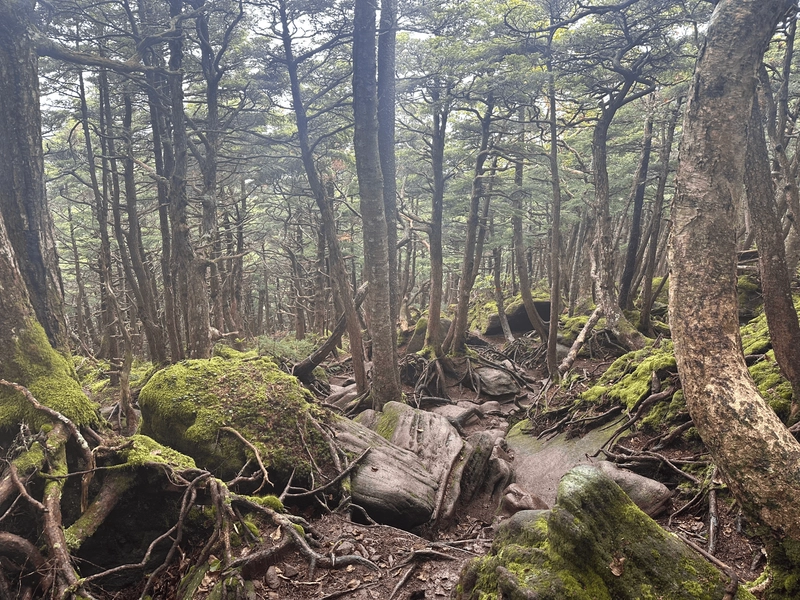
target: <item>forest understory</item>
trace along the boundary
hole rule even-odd
[[[99,366],[91,377],[108,421],[87,439],[84,451],[75,444],[78,430],[61,434],[68,439],[62,476],[55,477],[52,458],[30,467],[36,442],[51,444],[60,425],[37,435],[23,425],[13,446],[3,449],[7,460],[0,486],[2,564],[0,598],[30,598],[70,591],[99,599],[127,600],[136,598],[399,599],[448,598],[453,594],[465,563],[490,551],[496,526],[517,510],[532,507],[516,503],[506,490],[484,489],[469,502],[461,504],[452,519],[407,531],[374,522],[365,512],[352,506],[333,480],[311,492],[290,485],[273,491],[283,501],[254,501],[269,475],[257,452],[253,456],[260,466],[245,465],[234,480],[224,484],[204,470],[184,464],[168,449],[154,445],[139,459],[126,452],[138,443],[118,436],[125,422],[120,413],[119,390],[102,384],[110,374]],[[437,371],[444,379],[435,383],[441,403],[474,407],[460,425],[461,436],[497,427],[499,422],[525,422],[524,435],[545,439],[561,434],[574,438],[601,427],[613,433],[606,445],[591,460],[606,459],[665,484],[673,492],[656,519],[740,583],[756,581],[766,564],[765,550],[710,459],[680,399],[680,384],[673,362],[658,359],[660,348],[624,355],[609,333],[600,329],[593,334],[562,385],[550,385],[544,360],[545,346],[529,334],[508,345],[501,337],[472,335],[469,355]],[[486,397],[470,378],[471,365],[490,365],[513,372],[522,384],[519,395],[500,399]],[[74,555],[52,551],[63,525],[68,545],[77,531],[74,522],[93,512],[93,522]],[[317,390],[348,381],[349,356],[341,355],[323,364],[332,375]],[[405,394],[412,403],[433,381],[425,368],[417,380],[405,379]],[[135,465],[133,478],[114,491],[107,474],[117,464]],[[39,527],[55,563],[45,561],[36,546],[22,544]],[[46,507],[54,480],[63,483],[57,502]],[[619,400],[634,387],[639,398],[630,406]],[[89,446],[96,470],[84,469]],[[85,511],[84,488],[91,490],[91,510]],[[86,477],[104,478],[101,492]],[[286,357],[272,356],[290,370],[294,364]],[[478,410],[488,400],[494,400],[489,411]],[[346,468],[342,472],[356,468],[360,456]],[[752,355],[751,363],[764,359],[763,355]],[[234,431],[244,444],[256,448]]]

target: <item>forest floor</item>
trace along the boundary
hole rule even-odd
[[[324,555],[358,554],[378,565],[378,572],[356,564],[340,569],[315,569],[299,551],[288,550],[263,567],[263,573],[254,579],[256,598],[272,600],[332,600],[337,597],[352,600],[426,600],[450,598],[465,562],[490,551],[495,527],[499,524],[498,509],[500,493],[491,498],[485,491],[466,506],[459,507],[453,520],[433,530],[420,530],[413,533],[387,526],[353,522],[346,513],[304,514],[312,524],[319,546],[316,551]],[[682,476],[663,462],[655,471],[650,466],[647,475],[663,481],[674,493],[665,510],[657,519],[662,526],[704,548],[708,547],[709,507],[714,502],[719,523],[714,555],[738,574],[740,581],[751,581],[757,578],[765,563],[761,544],[746,535],[747,526],[723,482],[714,475]],[[616,356],[599,347],[592,358],[580,358],[573,370],[584,375],[568,389],[550,387],[547,414],[564,414],[557,409],[573,405],[578,395],[600,377]],[[658,452],[667,460],[691,460],[705,466],[704,474],[709,472],[706,451],[699,439],[684,436]],[[465,428],[467,434],[496,427],[499,419],[518,422],[525,414],[510,400],[502,404],[500,414],[473,417]],[[172,598],[179,578],[191,556],[186,556],[181,563],[173,565],[155,588],[153,597]],[[448,379],[447,393],[454,402],[474,402],[476,393],[453,379]],[[634,430],[623,439],[625,449],[636,452],[646,447],[648,441],[658,434]],[[546,378],[543,364],[529,364],[524,373],[531,382],[543,382]],[[541,400],[541,390],[527,392],[528,398],[516,399],[523,408]],[[531,432],[534,436],[553,426],[556,420],[537,422]],[[118,600],[138,597],[134,586],[113,596]],[[210,573],[197,591],[209,590],[218,577]],[[488,346],[499,350],[503,345],[503,338],[487,338]]]

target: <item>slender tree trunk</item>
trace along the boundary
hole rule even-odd
[[[171,268],[173,279],[178,281],[183,308],[186,328],[188,356],[192,358],[205,358],[211,356],[210,314],[204,276],[206,268],[205,261],[197,258],[190,238],[187,212],[188,202],[186,185],[187,175],[187,140],[183,101],[183,34],[181,21],[176,21],[176,32],[169,42],[170,55],[169,66],[172,136],[174,162],[169,178],[169,208],[173,248]],[[176,19],[182,12],[182,0],[170,0],[170,16]]]
[[[759,261],[765,313],[776,361],[782,373],[791,384],[793,389],[792,418],[796,419],[800,405],[800,326],[792,298],[790,275],[786,265],[784,243],[781,225],[777,210],[767,148],[758,101],[754,101],[748,126],[747,151],[745,161],[745,183],[747,202],[759,255]]]
[[[550,260],[550,278],[551,282],[550,299],[551,304],[547,351],[547,365],[549,376],[556,381],[560,378],[557,353],[557,340],[559,321],[561,310],[561,189],[558,159],[558,142],[555,80],[553,71],[552,58],[548,57],[547,63],[548,81],[549,121],[550,147],[549,156],[552,192],[552,210]],[[551,26],[556,16],[551,13]]]
[[[281,0],[279,6],[282,40],[290,82],[293,108],[296,120],[298,141],[305,172],[321,216],[321,222],[328,247],[330,268],[336,294],[342,303],[347,322],[347,328],[357,389],[360,394],[366,392],[368,387],[364,361],[362,332],[357,312],[353,300],[353,293],[338,240],[335,217],[325,190],[317,172],[309,138],[308,121],[305,105],[303,101],[294,53],[292,47],[291,30],[285,1]]]
[[[475,254],[478,242],[480,220],[479,213],[481,200],[484,194],[483,181],[486,170],[485,162],[489,155],[490,129],[494,108],[494,100],[490,97],[487,102],[486,108],[481,118],[481,142],[476,158],[470,199],[464,255],[458,289],[458,299],[455,316],[443,345],[443,351],[459,354],[464,352],[469,300],[474,280],[473,276],[475,261],[481,259]]]
[[[642,213],[644,205],[644,197],[651,151],[653,114],[648,114],[644,124],[643,145],[640,161],[634,178],[633,191],[633,207],[628,244],[620,286],[618,303],[620,308],[624,310],[629,310],[633,308],[635,289],[632,285],[635,271],[637,267],[637,259],[640,244]]]
[[[395,323],[392,317],[388,238],[378,140],[375,19],[376,7],[371,0],[356,0],[354,17],[353,74],[354,146],[363,228],[364,257],[369,291],[366,300],[366,311],[370,328],[373,355],[372,396],[374,410],[381,410],[386,402],[401,400],[402,395],[395,351]]]
[[[528,264],[525,255],[525,248],[523,236],[524,192],[522,188],[523,180],[523,164],[521,160],[515,163],[514,191],[512,193],[512,222],[514,257],[520,292],[527,315],[531,323],[543,342],[548,340],[548,331],[536,309],[532,296]]]
[[[670,169],[670,159],[675,129],[680,111],[681,102],[679,98],[671,113],[662,135],[661,146],[659,157],[660,165],[658,186],[653,204],[652,224],[643,279],[642,305],[639,328],[649,336],[654,336],[651,318],[651,312],[655,297],[652,286],[657,263],[657,255],[661,231],[661,224],[666,184]]]
[[[493,247],[493,269],[494,291],[495,301],[497,305],[499,319],[505,340],[509,343],[513,342],[515,339],[509,325],[507,317],[505,313],[504,297],[504,293],[501,281],[502,248],[499,246]]]
[[[784,551],[800,544],[800,478],[800,446],[759,394],[743,359],[739,329],[736,290],[736,204],[743,182],[746,136],[758,66],[777,22],[790,5],[783,0],[722,0],[716,6],[696,68],[685,117],[675,195],[671,213],[674,225],[671,246],[670,320],[678,367],[687,405],[699,433],[743,510],[774,533],[769,541],[773,599],[797,595],[783,583],[796,578],[800,565],[795,554]]]
[[[424,346],[432,349],[434,357],[441,357],[442,353],[441,334],[441,312],[443,289],[443,250],[442,233],[445,178],[444,173],[444,153],[449,112],[449,103],[446,99],[443,104],[438,90],[434,88],[432,92],[432,106],[433,128],[430,145],[433,186],[431,201],[431,216],[429,232],[430,258],[430,299],[426,334]]]
[[[595,215],[595,235],[592,251],[592,277],[595,283],[598,305],[602,307],[602,311],[606,319],[606,325],[624,347],[632,349],[644,347],[644,338],[626,318],[620,310],[616,291],[613,258],[613,244],[611,226],[609,181],[607,167],[607,149],[608,129],[616,112],[616,104],[604,107],[599,120],[594,127],[592,147],[595,195],[593,208]]]
[[[582,214],[577,234],[577,238],[570,276],[570,284],[568,300],[568,316],[573,317],[575,311],[580,290],[581,274],[582,267],[584,262],[583,251],[590,221],[590,211],[586,208]]]
[[[395,74],[396,52],[397,0],[381,0],[377,60],[377,97],[378,141],[381,170],[383,177],[383,195],[387,232],[388,260],[392,332],[395,349],[397,342],[397,326],[399,310],[397,243],[397,193],[395,147],[396,95]]]
[[[114,313],[109,296],[111,285],[111,246],[108,221],[107,175],[103,171],[103,189],[101,190],[97,172],[97,168],[91,134],[83,72],[79,72],[78,77],[82,129],[91,190],[93,194],[93,212],[97,223],[100,244],[97,260],[97,265],[100,288],[100,345],[97,357],[114,361],[118,359],[117,332]],[[118,375],[114,374],[111,378],[113,385],[118,385]]]
[[[134,172],[134,160],[131,131],[133,110],[130,95],[124,94],[123,136],[125,148],[122,153],[124,157],[124,172],[125,200],[128,224],[128,229],[125,237],[130,256],[130,268],[125,265],[137,305],[137,313],[144,327],[151,359],[155,363],[165,363],[167,358],[164,332],[159,321],[156,300],[156,285],[151,273],[145,263],[145,256],[138,207],[138,200]],[[123,234],[121,225],[117,225],[121,220],[119,214],[120,206],[115,206],[115,229],[118,233],[118,245],[125,245],[121,238]]]

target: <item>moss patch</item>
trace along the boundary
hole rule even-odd
[[[782,375],[774,356],[774,351],[769,350],[763,359],[749,367],[750,374],[757,386],[760,393],[782,420],[786,422],[790,414],[793,391],[791,385]]]
[[[215,358],[184,361],[156,373],[140,393],[139,402],[142,412],[142,433],[193,457],[201,467],[214,471],[222,479],[233,477],[247,460],[253,458],[252,452],[230,432],[220,431],[222,427],[232,427],[257,447],[264,463],[279,480],[285,480],[292,471],[302,480],[312,472],[306,445],[322,468],[329,463],[328,445],[314,428],[305,424],[305,416],[311,416],[324,421],[326,413],[309,402],[310,398],[294,377],[283,372],[271,361],[264,358]]]
[[[606,371],[595,386],[591,387],[581,395],[581,399],[588,402],[597,402],[604,397],[621,402],[629,409],[650,393],[651,385],[651,375],[654,371],[662,378],[669,372],[677,369],[675,360],[672,342],[664,339],[658,347],[648,346],[643,349],[627,353],[616,360]]]
[[[125,462],[123,466],[132,468],[155,463],[168,465],[179,470],[197,468],[192,458],[169,447],[160,444],[148,436],[137,434],[128,439],[132,443],[119,453]]]
[[[95,405],[86,397],[74,375],[73,365],[52,348],[41,325],[33,320],[19,330],[14,339],[14,348],[4,350],[4,355],[11,357],[0,365],[0,376],[7,380],[25,386],[39,402],[63,414],[79,427],[95,425],[99,422]],[[34,430],[51,421],[50,417],[34,409],[21,393],[2,386],[0,390],[0,433],[18,430],[20,422],[27,422]]]

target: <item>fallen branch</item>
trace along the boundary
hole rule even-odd
[[[266,483],[273,485],[269,479],[267,471],[260,456],[258,449],[235,429],[231,427],[225,426],[220,428],[221,431],[225,431],[231,433],[250,449],[254,454],[262,474],[263,479],[260,486],[254,491],[254,494],[258,493]]]

